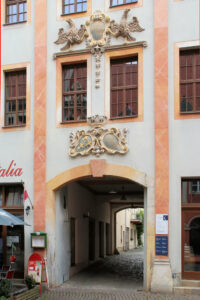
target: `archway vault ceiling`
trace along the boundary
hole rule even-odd
[[[126,179],[112,176],[105,176],[102,178],[95,178],[90,177],[78,180],[77,183],[86,188],[91,192],[96,195],[112,195],[114,198],[114,195],[121,195],[124,193],[128,196],[143,196],[144,190],[144,188],[138,184]]]

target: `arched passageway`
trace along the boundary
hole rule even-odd
[[[126,176],[122,177],[125,174],[123,166],[107,165],[103,178],[93,178],[90,169],[87,165],[82,170],[82,176],[75,177],[73,172],[53,179],[47,186],[48,198],[47,214],[49,217],[47,226],[51,239],[55,241],[55,247],[49,248],[48,255],[50,262],[54,254],[55,260],[55,272],[57,273],[56,282],[51,282],[53,286],[60,284],[89,265],[91,261],[95,261],[102,257],[114,254],[116,246],[115,225],[117,211],[126,207],[145,207],[145,225],[148,221],[147,200],[147,194],[151,192],[152,186],[148,186],[149,183],[146,176],[136,170],[126,167]],[[152,246],[148,242],[147,230],[145,228],[144,267],[144,287],[147,287],[149,272],[147,262],[149,251]],[[55,275],[49,278],[52,280]],[[130,176],[136,180],[131,180]],[[115,177],[112,173],[116,173]]]

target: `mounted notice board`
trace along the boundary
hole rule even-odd
[[[31,233],[31,247],[34,248],[47,248],[47,234],[44,232],[39,231]]]
[[[156,255],[166,255],[164,256],[168,255],[168,236],[156,236]]]

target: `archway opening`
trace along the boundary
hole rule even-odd
[[[60,283],[64,282],[65,287],[73,285],[73,286],[102,287],[108,286],[113,287],[118,287],[123,283],[124,288],[142,288],[142,280],[138,281],[137,278],[130,277],[130,272],[120,272],[120,260],[124,260],[122,256],[116,254],[117,244],[116,238],[117,234],[116,217],[118,212],[128,208],[132,211],[135,209],[144,207],[144,187],[130,180],[115,176],[105,176],[102,178],[96,178],[89,176],[78,179],[63,186],[56,191],[56,248],[56,253],[58,264],[60,267]],[[134,248],[138,246],[137,242]],[[121,267],[123,269],[123,262]],[[133,218],[130,222],[134,221]]]

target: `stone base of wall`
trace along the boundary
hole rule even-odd
[[[151,287],[151,291],[153,292],[157,292],[172,293],[173,287],[173,282],[171,268],[170,263],[168,259],[155,259],[154,262],[152,274]]]

